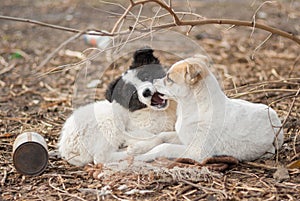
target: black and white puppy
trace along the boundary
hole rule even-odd
[[[176,119],[176,103],[171,101],[161,99],[159,94],[153,86],[153,80],[161,78],[165,76],[165,71],[158,60],[153,54],[153,50],[149,48],[143,48],[135,52],[133,61],[129,69],[110,84],[106,92],[106,100],[95,102],[79,108],[67,119],[62,129],[58,145],[59,154],[70,163],[77,166],[82,166],[90,162],[101,163],[116,161],[127,158],[130,153],[138,154],[144,152],[161,143],[168,141],[179,143],[177,136],[167,136],[162,133],[162,137],[157,136],[162,132],[174,131]],[[143,140],[151,141],[150,145],[141,150],[136,150],[137,148],[128,151],[124,148]]]

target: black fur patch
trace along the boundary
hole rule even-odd
[[[154,64],[160,64],[160,62],[153,54],[153,50],[149,47],[145,47],[138,50],[134,53],[134,59],[129,69],[134,69],[141,66],[145,65]]]
[[[113,97],[112,97],[114,89],[119,80],[123,77],[120,76],[119,77],[110,83],[105,93],[105,98],[110,102],[114,101],[113,100]]]
[[[159,60],[153,55],[153,51],[150,47],[146,47],[136,51],[134,54],[134,58],[133,62],[130,67],[130,70],[133,70],[137,72],[137,78],[142,81],[146,81],[153,82],[154,79],[158,79],[164,77],[166,73],[162,66],[161,67]],[[132,112],[147,107],[146,105],[139,101],[137,91],[134,85],[130,83],[125,83],[121,76],[115,80],[110,83],[105,95],[106,99],[110,102],[114,100]],[[124,74],[128,73],[126,71]]]
[[[136,69],[137,73],[137,77],[142,81],[148,81],[152,83],[154,79],[158,79],[163,78],[166,74],[166,73],[162,66],[158,64],[152,64],[148,65],[145,65],[140,67]]]
[[[132,112],[146,107],[147,106],[139,101],[137,91],[134,85],[129,83],[125,83],[121,76],[119,78],[112,83],[106,92],[106,99],[110,101],[111,102],[114,100],[118,103]]]

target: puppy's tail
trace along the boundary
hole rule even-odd
[[[153,49],[151,49],[151,48],[147,46],[137,50],[136,51],[134,54],[134,59],[130,67],[130,69],[133,69],[144,65],[155,64],[160,64],[160,62],[153,54]]]

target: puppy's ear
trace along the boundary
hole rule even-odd
[[[201,66],[198,65],[200,64],[191,63],[193,64],[188,63],[190,64],[187,64],[186,68],[186,72],[185,77],[187,83],[191,85],[195,84],[196,83],[200,80],[202,79],[201,72],[202,74]]]
[[[200,54],[197,54],[192,57],[194,58],[201,61],[202,62],[207,66],[208,66],[212,65],[212,61],[211,60],[208,56]]]
[[[146,46],[146,47],[136,50],[133,57],[133,61],[130,67],[130,69],[133,69],[144,65],[155,64],[160,64],[160,62],[153,54],[153,49],[150,49],[152,48]]]
[[[119,77],[110,83],[107,89],[105,94],[105,98],[110,102],[111,102],[113,101],[112,97],[114,90],[116,86],[116,85],[121,78],[121,76]]]

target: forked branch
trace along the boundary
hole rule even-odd
[[[227,25],[240,26],[250,27],[260,29],[271,33],[274,35],[278,35],[291,40],[295,42],[300,45],[300,38],[297,36],[280,29],[261,23],[253,21],[246,21],[231,19],[208,19],[204,18],[193,20],[186,20],[180,19],[178,15],[190,15],[195,16],[195,13],[187,12],[175,12],[172,8],[172,4],[168,5],[165,1],[161,0],[139,0],[135,1],[131,0],[129,5],[124,12],[118,19],[114,25],[110,33],[97,30],[96,29],[97,33],[89,33],[90,30],[84,31],[76,29],[55,25],[34,20],[5,16],[0,15],[0,19],[7,20],[29,23],[37,25],[70,32],[77,33],[96,35],[109,36],[116,36],[120,35],[129,34],[135,31],[145,32],[153,30],[157,30],[175,27],[178,26],[185,26],[192,27],[213,24]],[[121,29],[124,21],[126,20],[126,16],[131,13],[132,9],[138,5],[144,5],[151,2],[157,4],[166,11],[168,15],[172,16],[173,22],[166,23],[145,28],[139,28],[137,27],[133,30],[131,27],[126,29]]]

